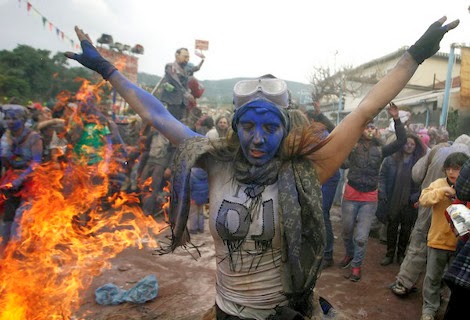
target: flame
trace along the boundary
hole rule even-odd
[[[132,246],[143,248],[143,242],[148,242],[151,247],[158,247],[153,235],[160,233],[165,226],[157,224],[152,217],[143,215],[135,194],[118,193],[106,199],[111,203],[111,209],[104,212],[100,204],[107,189],[102,185],[93,185],[90,173],[86,168],[78,166],[73,168],[73,190],[65,196],[61,189],[65,171],[51,169],[50,165],[44,165],[37,168],[33,180],[35,193],[29,196],[34,198],[32,207],[24,212],[21,222],[21,239],[11,240],[4,253],[0,271],[1,282],[0,289],[0,319],[70,319],[73,311],[78,309],[80,298],[80,292],[89,287],[93,278],[110,265],[108,261],[126,248]],[[75,223],[77,214],[87,212],[90,219],[85,228]]]
[[[163,189],[165,195],[164,197],[166,201],[163,203],[162,208],[164,214],[165,220],[165,221],[169,222],[170,221],[169,218],[170,200],[171,191],[170,188],[171,185],[169,181],[167,179],[167,182],[164,188]]]
[[[57,101],[53,108],[53,112],[56,111],[61,110],[67,106],[67,104],[72,95],[69,91],[65,90],[63,90],[56,95],[56,99]]]
[[[111,267],[109,260],[128,247],[136,246],[141,250],[146,242],[149,247],[159,247],[154,237],[168,226],[164,223],[158,223],[150,216],[145,216],[142,212],[137,195],[121,192],[109,193],[109,176],[102,173],[102,164],[92,167],[70,162],[63,168],[54,163],[45,163],[37,167],[31,181],[32,187],[22,194],[30,205],[26,206],[21,219],[19,239],[11,239],[0,260],[0,320],[78,319],[74,313],[80,305],[80,293],[89,287],[94,277],[98,275],[105,269]],[[98,92],[97,88],[84,82],[83,91],[80,90],[76,97],[86,99]],[[117,173],[124,168],[122,163],[116,159],[109,164],[109,172]],[[87,217],[87,223],[77,217]]]

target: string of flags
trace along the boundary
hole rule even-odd
[[[63,41],[68,41],[73,49],[79,49],[80,47],[79,43],[76,43],[72,38],[68,36],[47,18],[28,1],[26,1],[26,8],[28,13],[32,12],[36,14],[42,19],[42,23],[44,28],[48,28],[50,32],[54,32],[55,31],[57,37]],[[20,8],[23,1],[24,3],[24,0],[18,0],[19,4]]]

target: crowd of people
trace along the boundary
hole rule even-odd
[[[322,112],[318,101],[306,112],[295,109],[286,83],[271,75],[238,82],[234,88],[233,113],[204,114],[196,101],[205,91],[193,74],[201,68],[204,56],[197,67],[189,63],[189,51],[184,47],[175,52],[175,61],[166,65],[164,78],[152,94],[132,83],[98,53],[85,33],[75,28],[83,50],[81,54],[67,53],[68,57],[101,74],[129,104],[140,117],[139,135],[134,145],[127,145],[117,125],[109,115],[100,111],[99,104],[93,93],[50,108],[36,104],[26,107],[12,101],[2,106],[4,130],[1,140],[2,176],[0,187],[3,195],[2,251],[12,238],[18,237],[21,212],[34,202],[22,188],[35,188],[29,183],[36,167],[42,163],[50,163],[64,172],[64,196],[75,186],[69,163],[84,166],[96,186],[108,181],[108,195],[119,192],[139,192],[143,213],[157,217],[161,214],[167,186],[171,187],[169,217],[173,240],[167,252],[190,243],[192,234],[210,231],[214,239],[217,265],[215,305],[205,314],[205,319],[312,319],[324,316],[340,318],[342,314],[313,292],[320,270],[336,266],[350,270],[349,278],[353,283],[361,280],[367,244],[372,228],[379,228],[386,244],[385,256],[380,263],[384,268],[395,261],[401,266],[391,292],[406,297],[418,283],[420,275],[424,274],[422,320],[435,319],[439,306],[441,283],[444,279],[451,284],[452,292],[446,319],[461,309],[459,303],[469,291],[469,277],[446,276],[445,269],[468,270],[468,256],[460,257],[460,266],[452,265],[454,257],[468,251],[468,245],[454,236],[444,212],[454,201],[468,202],[468,178],[456,195],[455,188],[461,168],[469,167],[470,137],[464,134],[453,141],[444,134],[436,134],[431,140],[430,133],[438,131],[413,125],[410,119],[402,120],[399,108],[391,101],[400,92],[423,61],[435,53],[444,34],[458,25],[458,20],[445,25],[445,17],[434,23],[352,112],[335,127]],[[345,255],[341,261],[333,262],[334,234],[329,212],[338,192],[340,196],[341,232]],[[386,107],[392,124],[389,131],[378,130],[373,119]],[[77,227],[86,227],[88,215],[84,212],[77,215]],[[96,205],[105,206],[105,199],[97,199]]]

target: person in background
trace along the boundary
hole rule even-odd
[[[444,320],[460,319],[468,310],[467,305],[470,294],[470,241],[466,240],[466,241],[462,248],[458,251],[456,256],[452,263],[447,270],[444,276],[444,280],[450,289],[451,293],[444,316]],[[458,177],[454,186],[456,194],[458,200],[467,202],[467,208],[470,203],[470,160],[467,160],[461,169]]]
[[[54,118],[38,122],[37,127],[38,132],[40,133],[43,140],[43,162],[46,163],[50,161],[57,163],[58,158],[54,154],[56,146],[51,146],[52,140],[57,141],[58,137],[60,136],[64,137],[66,133],[65,120],[58,118]],[[66,140],[63,145],[64,147],[68,146]]]
[[[376,136],[376,128],[373,122],[369,122],[363,132],[357,144],[355,145],[343,167],[349,168],[348,177],[348,181],[345,188],[342,204],[342,234],[345,250],[345,254],[339,266],[344,269],[351,267],[348,277],[351,281],[356,282],[361,279],[361,268],[365,255],[370,229],[376,213],[378,198],[378,179],[380,167],[384,158],[400,150],[406,142],[406,131],[399,117],[399,112],[398,108],[395,104],[391,103],[388,109],[388,114],[392,117],[395,124],[396,139],[392,142],[383,146]]]
[[[79,102],[76,112],[72,115],[68,123],[70,127],[66,134],[67,140],[71,149],[67,151],[70,160],[64,174],[64,184],[63,193],[67,198],[82,182],[74,173],[75,169],[79,167],[90,174],[91,185],[95,188],[101,187],[106,176],[108,176],[113,153],[112,140],[112,135],[108,120],[99,110],[96,104],[96,99],[92,92],[88,92],[83,100]],[[103,204],[107,195],[104,193],[95,199],[90,199],[90,208],[84,212],[77,214],[74,221],[74,226],[79,230],[84,231],[90,219],[89,213]],[[106,186],[106,193],[108,189]]]
[[[102,75],[143,119],[151,123],[180,150],[175,157],[175,172],[173,176],[170,221],[172,229],[172,242],[165,252],[171,252],[178,247],[190,243],[190,237],[186,229],[189,206],[189,177],[192,167],[197,166],[208,170],[210,185],[210,213],[209,226],[214,240],[216,260],[216,291],[215,304],[205,318],[232,319],[313,319],[330,312],[329,308],[323,309],[313,294],[324,251],[325,234],[321,203],[320,185],[333,175],[348,156],[366,126],[405,86],[423,61],[437,52],[439,44],[445,33],[457,26],[458,20],[444,26],[445,16],[431,25],[423,35],[399,60],[396,65],[371,90],[354,110],[324,140],[324,128],[314,124],[304,128],[291,128],[288,115],[289,97],[286,81],[261,78],[241,81],[234,86],[234,113],[232,124],[235,134],[214,142],[191,130],[172,116],[159,100],[130,81],[98,53],[85,33],[76,26],[76,32],[82,46],[83,54],[66,53],[67,57],[72,58]]]
[[[215,139],[219,138],[226,137],[228,132],[229,126],[229,119],[226,115],[222,115],[216,118],[216,119],[214,128],[213,128],[206,133],[206,136],[210,139]]]
[[[328,268],[334,265],[333,255],[334,241],[334,234],[330,216],[330,212],[341,175],[339,170],[322,185],[322,209],[326,232],[326,244],[323,256],[322,269]],[[321,111],[320,104],[317,100],[313,103],[314,109],[306,112],[308,120],[312,123],[316,122],[324,125],[326,129],[326,133],[328,134],[334,130],[335,126]]]
[[[206,135],[210,130],[214,128],[214,122],[213,118],[209,115],[204,113],[196,123],[195,127],[195,131],[203,135]]]
[[[191,198],[190,208],[189,212],[188,227],[189,232],[193,234],[204,233],[204,226],[205,222],[204,211],[204,207],[209,201],[209,193],[208,176],[205,170],[195,167],[191,169],[190,184],[191,192],[190,190]]]
[[[162,135],[159,131],[147,123],[142,130],[143,147],[140,158],[137,173],[138,186],[141,191],[141,200],[143,212],[147,215],[158,215],[165,200],[163,196],[163,189],[171,173],[170,163],[174,149],[171,145],[166,137]]]
[[[43,108],[44,110],[44,108],[38,101],[27,106],[28,112],[29,110],[29,115],[28,119],[26,123],[26,127],[28,127],[33,130],[38,131],[37,129],[37,125],[44,117]]]
[[[390,287],[391,291],[395,294],[401,297],[405,297],[414,291],[414,287],[420,277],[426,270],[427,252],[427,236],[431,221],[431,208],[427,207],[419,206],[417,219],[413,228],[405,257],[401,265],[395,281]],[[445,173],[442,169],[444,162],[448,155],[454,152],[463,152],[470,156],[470,136],[464,134],[458,137],[453,144],[447,143],[440,143],[433,148],[413,166],[412,173],[412,178],[414,182],[421,185],[421,189],[427,188],[434,180],[445,177]]]
[[[418,201],[420,193],[420,185],[413,182],[411,176],[412,168],[419,159],[424,156],[426,152],[425,147],[421,142],[420,138],[410,132],[407,136],[407,143],[403,146],[401,150],[392,155],[385,158],[381,166],[379,174],[379,192],[378,196],[379,200],[383,204],[378,206],[378,212],[380,207],[385,211],[382,215],[385,216],[387,223],[387,249],[386,254],[380,264],[386,266],[392,263],[396,255],[397,263],[401,264],[404,258],[407,246],[411,232],[417,217],[417,213]]]
[[[6,127],[6,131],[1,138],[0,143],[1,157],[2,165],[6,170],[1,179],[0,184],[0,191],[5,199],[3,203],[4,207],[2,231],[2,242],[0,246],[0,253],[4,253],[3,252],[11,238],[16,238],[20,235],[19,224],[23,211],[29,206],[33,200],[32,195],[33,186],[31,178],[35,169],[42,162],[43,146],[41,137],[38,132],[32,130],[25,125],[28,118],[28,112],[25,106],[8,104],[2,106],[2,110]]]
[[[418,133],[418,137],[420,138],[422,142],[426,147],[428,149],[430,149],[430,138],[428,134],[428,132],[426,128],[421,128],[423,129],[419,129]]]
[[[443,168],[445,172],[446,177],[435,180],[426,188],[422,190],[419,200],[420,205],[426,207],[432,207],[432,212],[431,223],[428,234],[427,247],[428,245],[426,271],[423,286],[423,303],[421,320],[434,320],[437,312],[439,310],[441,297],[441,285],[445,269],[451,264],[455,254],[457,239],[454,233],[450,227],[444,213],[447,207],[452,204],[455,194],[454,186],[462,166],[470,157],[464,153],[456,152],[449,155],[444,162]]]
[[[429,146],[431,147],[438,144],[442,142],[446,142],[449,140],[449,136],[448,132],[445,127],[438,127],[440,128],[433,127],[429,127],[427,131],[427,133],[430,139],[429,142]]]
[[[168,110],[176,119],[181,120],[187,117],[190,105],[194,103],[194,98],[189,89],[188,84],[190,78],[194,73],[200,69],[205,59],[202,59],[199,65],[195,66],[187,67],[189,62],[190,56],[187,48],[178,48],[175,53],[175,61],[171,63],[166,64],[165,69],[165,74],[161,82],[157,91],[157,96],[166,106]]]

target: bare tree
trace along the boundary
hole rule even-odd
[[[338,100],[340,96],[351,95],[355,96],[356,91],[358,90],[357,79],[357,70],[353,72],[353,68],[349,66],[343,67],[338,71],[333,74],[331,69],[327,67],[318,66],[320,67],[315,67],[309,83],[313,86],[312,95],[313,101],[322,101],[325,103],[332,103]]]

